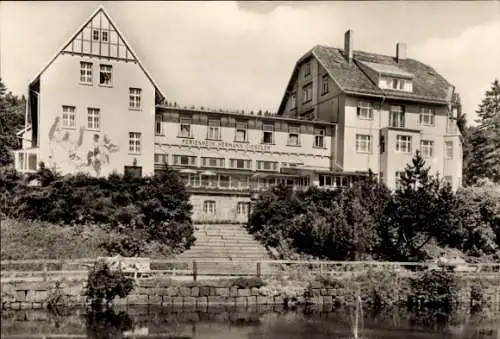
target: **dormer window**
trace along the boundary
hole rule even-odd
[[[404,90],[405,88],[405,80],[403,79],[392,79],[392,89],[397,90]]]

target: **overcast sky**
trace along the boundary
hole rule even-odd
[[[471,121],[485,91],[496,78],[500,78],[500,1],[419,2],[240,2],[19,2],[0,1],[0,75],[10,90],[17,95],[25,93],[27,83],[40,71],[63,44],[100,4],[104,5],[119,28],[166,95],[168,101],[175,101],[182,105],[193,105],[215,108],[276,111],[296,60],[315,45],[320,44],[343,48],[344,30],[354,29],[354,49],[390,55],[394,55],[396,42],[407,42],[407,57],[417,59],[430,65],[455,85],[462,98],[464,109]]]

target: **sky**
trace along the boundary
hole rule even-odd
[[[98,6],[102,4],[167,97],[168,101],[180,104],[249,111],[266,110],[276,112],[296,61],[316,44],[343,48],[344,31],[352,28],[354,49],[394,56],[397,41],[407,43],[407,56],[430,65],[456,87],[462,98],[463,110],[472,124],[476,116],[475,111],[495,78],[500,78],[500,1],[410,1],[371,1],[246,2],[163,2],[159,1],[47,2],[0,1],[0,76],[8,88],[15,94],[25,94],[27,85]]]

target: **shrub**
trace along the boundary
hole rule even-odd
[[[88,279],[85,294],[89,299],[93,307],[98,308],[105,303],[108,307],[115,297],[125,298],[134,288],[134,283],[132,278],[128,277],[121,271],[111,271],[110,267],[103,261],[97,261],[92,269],[88,272]]]
[[[231,281],[231,286],[234,286],[239,288],[242,289],[259,288],[265,286],[266,284],[261,278],[255,277],[245,278],[247,277],[241,277],[235,279]]]
[[[440,271],[434,270],[432,271],[427,271],[419,275],[411,281],[412,293],[410,309],[415,310],[429,309],[434,310],[438,310],[446,314],[450,314],[454,312],[458,303],[458,298],[459,282],[454,274],[446,271]]]

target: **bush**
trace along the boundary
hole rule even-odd
[[[191,219],[192,207],[189,201],[189,196],[177,172],[167,167],[160,175],[138,178],[113,174],[106,178],[96,178],[83,174],[60,176],[42,166],[37,173],[26,180],[13,170],[0,170],[0,200],[7,205],[6,214],[13,217],[67,225],[82,225],[91,224],[110,225],[114,229],[128,228],[135,234],[141,234],[137,245],[125,237],[102,245],[114,252],[127,251],[135,253],[139,252],[138,245],[144,247],[146,243],[158,241],[176,251],[188,249],[195,241]],[[39,186],[30,186],[29,181],[37,179]]]
[[[428,309],[433,310],[437,310],[445,314],[452,314],[457,308],[458,300],[459,282],[454,274],[446,271],[440,271],[435,270],[422,273],[411,281],[412,291],[412,301],[410,305],[410,309],[418,311]]]
[[[128,277],[121,271],[111,271],[109,267],[105,262],[97,261],[92,269],[89,270],[87,284],[85,292],[85,296],[87,296],[92,306],[98,309],[101,305],[106,304],[108,307],[115,297],[125,298],[134,288],[134,283],[132,278]]]

